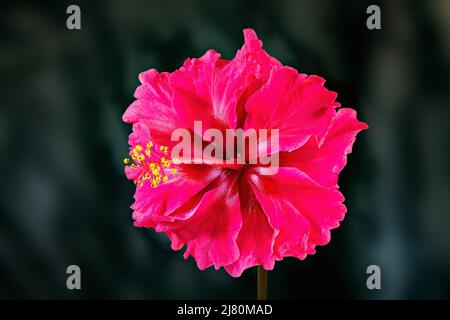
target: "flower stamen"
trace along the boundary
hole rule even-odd
[[[167,146],[161,145],[157,149],[151,150],[155,144],[150,140],[146,145],[146,150],[139,144],[135,145],[130,151],[131,157],[131,161],[128,157],[123,160],[124,165],[130,165],[130,168],[134,170],[140,170],[138,176],[134,179],[137,186],[142,187],[147,180],[150,183],[152,188],[156,187],[161,183],[169,182],[169,175],[174,175],[178,171],[172,166],[174,162],[166,156],[169,154],[169,149]]]

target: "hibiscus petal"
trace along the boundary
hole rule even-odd
[[[303,260],[307,253],[313,253],[314,246],[327,244],[330,240],[330,230],[337,227],[344,217],[346,209],[342,203],[345,197],[335,188],[325,187],[315,182],[304,173],[294,168],[280,168],[277,174],[272,176],[267,176],[256,174],[252,176],[252,186],[256,197],[268,218],[271,227],[279,231],[274,247],[274,253],[279,260],[284,256],[289,256],[293,255]]]
[[[246,104],[247,117],[244,128],[265,129],[279,129],[279,150],[286,151],[294,150],[302,145],[313,135],[320,143],[327,132],[336,113],[335,108],[340,105],[335,101],[336,93],[328,90],[324,86],[324,79],[313,75],[308,77],[303,74],[299,74],[295,69],[288,67],[273,69],[267,83],[250,97]],[[277,148],[272,147],[272,152],[277,152]]]
[[[242,226],[237,239],[237,243],[239,247],[240,253],[239,259],[233,263],[225,266],[226,271],[233,277],[239,277],[244,270],[257,265],[261,265],[267,270],[271,270],[274,268],[275,260],[273,253],[273,245],[278,232],[271,227],[266,216],[262,210],[260,205],[256,200],[247,181],[241,179],[240,190],[240,196],[242,220]]]
[[[360,131],[369,128],[366,124],[357,120],[355,110],[348,108],[343,108],[338,111],[331,127],[325,138],[323,143],[320,147],[314,139],[310,139],[303,147],[291,152],[284,152],[280,153],[280,166],[295,167],[306,173],[318,183],[329,186],[337,186],[338,175],[345,166],[347,161],[347,154],[351,153],[353,143],[355,142],[356,136]]]
[[[250,29],[244,29],[244,44],[238,52],[232,62],[237,62],[238,65],[248,64],[252,65],[256,65],[257,69],[253,71],[251,75],[254,79],[247,83],[247,87],[243,90],[237,103],[236,111],[238,122],[236,126],[238,128],[242,128],[244,124],[246,116],[245,104],[249,97],[261,87],[268,79],[272,69],[281,67],[282,65],[278,60],[270,56],[262,47],[262,41],[259,40],[254,30]]]
[[[142,73],[138,76],[142,84],[135,90],[135,96],[136,100],[128,107],[123,116],[124,121],[132,124],[140,122],[145,124],[152,129],[152,136],[162,144],[171,145],[170,140],[170,135],[175,128],[178,128],[180,123],[177,115],[172,105],[172,90],[169,84],[169,75],[167,72],[159,73],[156,70],[152,69]]]
[[[145,146],[147,142],[151,141],[152,140],[152,136],[151,136],[149,127],[146,124],[139,122],[133,124],[132,128],[132,132],[129,136],[128,138],[128,142],[129,146],[135,146],[139,144],[143,146]]]
[[[184,127],[193,128],[193,121],[202,121],[203,128],[216,128],[220,129],[235,128],[237,124],[237,109],[241,96],[247,97],[261,86],[267,79],[272,68],[282,66],[277,60],[266,53],[262,48],[262,43],[257,37],[254,31],[250,29],[244,29],[244,45],[237,53],[234,59],[230,61],[221,59],[220,54],[212,50],[207,51],[202,57],[186,60],[183,67],[171,74],[170,79],[174,94],[174,106],[180,119],[183,119]]]
[[[218,70],[228,62],[220,59],[220,54],[212,50],[208,50],[201,58],[187,59],[184,64],[183,67],[177,70],[170,75],[170,82],[174,91],[173,100],[174,107],[180,119],[183,119],[183,128],[193,128],[194,121],[202,121],[203,128],[220,128],[221,123],[225,124],[228,126],[236,120],[231,110],[221,110],[219,114],[215,115],[215,105],[216,97],[214,93],[215,84],[214,80]]]
[[[193,165],[189,166],[179,166],[179,172],[167,182],[160,184],[157,188],[152,188],[149,181],[144,182],[143,186],[137,188],[135,195],[135,201],[131,207],[134,211],[133,216],[135,226],[142,227],[155,227],[158,223],[166,221],[173,221],[177,219],[186,219],[189,217],[185,215],[169,216],[176,210],[190,202],[195,204],[195,196],[200,193],[216,178],[219,176],[220,172],[213,167],[209,167],[201,165]]]
[[[214,117],[221,120],[223,123],[223,119],[228,119],[223,126],[227,128],[236,128],[237,124],[237,108],[239,100],[248,89],[252,87],[254,83],[258,81],[257,74],[260,68],[256,61],[247,58],[243,59],[237,57],[224,66],[216,75],[214,86],[214,94],[213,109]]]
[[[257,76],[259,78],[263,78],[267,79],[271,70],[282,66],[280,62],[262,49],[262,41],[259,40],[254,30],[249,28],[243,30],[244,36],[244,43],[243,47],[239,50],[236,56],[237,60],[238,59],[254,60],[258,64],[259,68]]]
[[[170,232],[173,243],[173,246],[180,248],[182,243],[187,243],[187,248],[184,256],[186,260],[191,254],[196,261],[199,268],[202,270],[212,265],[217,269],[233,262],[239,257],[239,250],[236,240],[240,229],[242,225],[238,191],[234,183],[231,182],[227,184],[221,184],[203,194],[200,200],[195,206],[194,212],[190,214],[190,218],[186,220],[173,222]]]

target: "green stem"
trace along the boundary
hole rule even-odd
[[[257,299],[260,300],[267,300],[268,277],[268,275],[267,271],[261,266],[258,266],[257,269]]]

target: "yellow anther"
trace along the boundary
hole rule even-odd
[[[145,158],[145,156],[143,155],[139,155],[137,158],[138,161],[143,161]]]
[[[134,164],[135,163],[131,164],[131,168],[135,168],[137,166]]]
[[[151,155],[151,153],[150,149],[146,149],[145,152],[146,155],[149,156]]]
[[[137,151],[142,151],[143,149],[141,145],[136,145],[135,148]]]
[[[164,163],[166,161],[165,157],[162,157],[160,161],[162,163]]]
[[[169,161],[165,161],[163,165],[165,166],[163,167],[167,167],[166,168],[170,166],[170,162]]]
[[[149,167],[152,171],[155,167],[155,163],[151,162],[149,165]]]
[[[127,165],[128,163],[129,165],[130,160],[128,158],[124,158],[123,161],[123,163]]]
[[[153,170],[152,170],[154,174],[157,174],[160,170],[161,169],[160,166],[156,165]]]
[[[147,143],[147,147],[150,148],[154,147],[153,146],[153,141],[152,143],[151,141]]]
[[[168,181],[168,177],[166,176],[163,177],[163,182],[167,182]]]
[[[137,156],[137,155],[134,154],[132,157],[133,160],[136,160]]]
[[[173,169],[172,167],[171,172],[173,174],[177,173],[177,171],[174,167]]]

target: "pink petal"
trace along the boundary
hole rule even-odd
[[[335,108],[340,105],[335,101],[336,93],[328,90],[323,86],[325,80],[317,76],[307,76],[303,74],[298,74],[295,69],[288,67],[273,69],[268,82],[258,91],[249,98],[246,104],[246,108],[248,115],[245,124],[245,128],[264,129],[279,129],[280,142],[279,150],[286,151],[294,150],[302,145],[313,135],[320,142],[325,135],[336,113]],[[272,148],[272,152],[276,152],[276,148]]]
[[[244,30],[244,44],[240,51],[239,50],[235,58],[239,59],[254,60],[259,66],[257,78],[267,78],[273,68],[277,68],[282,66],[280,62],[262,49],[262,41],[259,40],[254,30],[249,28]]]
[[[239,277],[244,270],[257,265],[261,265],[267,270],[271,270],[274,268],[275,260],[273,253],[273,246],[278,232],[271,227],[266,216],[252,193],[250,185],[247,183],[241,182],[240,190],[242,222],[242,227],[237,238],[237,242],[240,252],[239,259],[233,263],[225,266],[225,270],[233,277]]]
[[[134,124],[139,122],[144,123],[152,130],[152,136],[162,144],[171,145],[170,140],[170,136],[173,130],[179,127],[180,123],[177,115],[172,105],[172,90],[169,84],[169,75],[167,72],[159,73],[153,69],[140,74],[139,77],[141,84],[135,91],[135,96],[136,100],[132,103],[123,115],[123,120],[128,123]]]
[[[244,124],[246,116],[245,104],[249,97],[260,88],[268,80],[271,70],[282,66],[278,60],[270,56],[262,47],[262,41],[259,40],[254,30],[250,29],[244,29],[244,44],[232,61],[239,65],[244,64],[256,64],[257,68],[251,75],[254,79],[250,82],[242,93],[236,107],[236,111],[238,122],[236,127],[241,128]]]
[[[252,185],[255,195],[268,218],[271,227],[279,232],[274,244],[274,253],[279,260],[284,256],[295,256],[303,260],[307,253],[313,253],[316,245],[326,245],[330,240],[330,230],[337,227],[344,217],[347,208],[342,204],[344,197],[337,189],[321,186],[296,168],[280,168],[277,174],[272,176],[252,175]]]
[[[201,58],[187,59],[182,68],[181,68],[170,75],[170,83],[174,92],[173,103],[179,117],[183,122],[185,128],[192,128],[194,121],[201,120],[204,128],[216,128],[220,129],[233,128],[237,127],[237,112],[242,116],[238,106],[241,98],[246,97],[260,87],[267,79],[272,68],[282,66],[279,62],[267,54],[262,48],[262,43],[257,37],[254,31],[247,28],[244,32],[245,43],[237,53],[234,59],[230,61],[220,59],[220,54],[212,50],[207,51]]]
[[[215,103],[222,98],[216,96],[214,91],[216,86],[215,77],[219,72],[228,62],[221,59],[219,54],[213,50],[209,50],[201,58],[187,59],[182,67],[170,75],[170,82],[174,91],[173,104],[180,119],[183,119],[183,128],[193,128],[194,121],[202,121],[203,128],[220,128],[222,125],[229,126],[236,122],[236,116],[233,109],[226,109],[226,105],[222,110],[222,105]]]
[[[175,241],[175,247],[181,248],[180,243],[187,243],[187,248],[184,256],[186,260],[191,254],[196,261],[199,268],[202,270],[212,265],[217,269],[225,265],[232,263],[238,259],[239,255],[239,249],[236,242],[237,237],[242,225],[238,189],[232,181],[231,183],[218,185],[218,187],[206,192],[195,207],[194,211],[190,218],[184,221],[177,221],[170,230],[172,241]]]
[[[294,151],[287,153],[284,152],[280,154],[280,166],[295,167],[307,174],[316,181],[323,185],[332,186],[337,185],[338,175],[341,170],[345,167],[347,160],[347,154],[351,153],[353,143],[355,142],[356,136],[360,131],[369,128],[366,124],[357,120],[355,111],[349,108],[345,108],[339,110],[328,133],[325,137],[323,144],[319,147],[317,143],[314,139],[310,139],[304,146]]]
[[[202,194],[204,189],[221,173],[213,167],[208,167],[200,165],[191,165],[189,166],[179,166],[180,171],[172,178],[167,182],[160,184],[157,188],[152,188],[149,181],[144,182],[143,186],[137,188],[135,195],[135,201],[131,207],[134,211],[132,216],[135,221],[135,226],[142,227],[155,227],[158,223],[180,219],[186,219],[190,217],[186,215],[180,215],[170,216],[179,208],[194,200],[197,194]]]
[[[214,85],[214,90],[213,113],[215,118],[225,123],[228,126],[225,128],[236,128],[237,124],[237,108],[239,100],[243,95],[252,85],[258,81],[257,74],[259,70],[259,65],[254,61],[250,59],[245,59],[235,58],[227,64],[217,73]]]
[[[129,146],[133,147],[139,144],[143,146],[145,146],[148,142],[153,140],[153,138],[150,132],[148,125],[142,122],[137,122],[133,124],[132,128],[132,132],[129,136],[128,138],[128,142]]]

